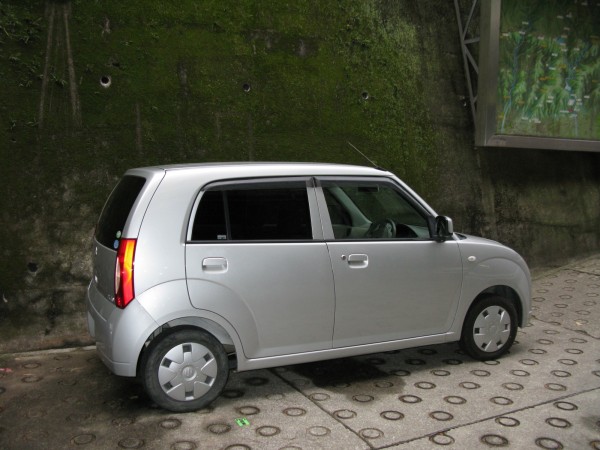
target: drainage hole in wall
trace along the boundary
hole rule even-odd
[[[107,88],[111,86],[112,80],[110,76],[105,75],[100,78],[100,84],[103,88]]]

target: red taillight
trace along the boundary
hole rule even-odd
[[[117,307],[124,308],[135,298],[133,276],[134,264],[134,259],[136,243],[136,239],[121,239],[119,245],[117,253],[117,258],[115,270],[115,303]]]

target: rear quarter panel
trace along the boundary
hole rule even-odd
[[[213,332],[222,342],[233,345],[239,350],[242,346],[241,341],[235,329],[225,318],[211,311],[197,309],[191,306],[188,296],[187,284],[183,279],[161,284],[147,290],[136,299],[143,306],[145,310],[156,322],[157,328],[168,323],[172,326],[182,325],[186,324],[200,326],[205,325],[209,332]],[[146,334],[147,338],[154,330]],[[213,330],[219,330],[216,334]]]
[[[241,342],[235,329],[229,321],[215,312],[194,308],[189,297],[185,262],[187,228],[192,208],[199,191],[210,179],[204,178],[201,171],[168,170],[144,215],[136,246],[134,281],[135,285],[136,299],[156,322],[157,326],[187,318],[189,324],[198,319],[205,319],[216,324],[228,333],[239,354],[243,354]],[[214,290],[218,290],[216,297],[230,295],[224,288],[212,284],[205,286],[206,295],[212,295]],[[252,323],[252,315],[248,312],[238,311],[236,315],[245,317]],[[257,341],[256,333],[249,339]]]
[[[140,225],[135,257],[134,282],[136,297],[152,287],[158,285],[176,280],[185,280],[185,235],[187,228],[187,223],[194,196],[200,181],[189,172],[175,171],[166,174],[153,196],[152,200],[142,219],[143,226]]]

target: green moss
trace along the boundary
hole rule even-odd
[[[275,0],[233,2],[184,0],[174,3],[157,0],[48,2],[4,0],[0,1],[0,69],[6,88],[0,91],[1,175],[5,186],[0,201],[4,258],[1,264],[0,289],[11,291],[19,289],[27,261],[69,245],[69,235],[93,228],[99,210],[116,179],[129,167],[180,162],[232,160],[306,160],[368,164],[348,145],[349,141],[380,165],[395,171],[419,190],[430,191],[428,181],[436,171],[435,138],[425,104],[415,20],[394,1],[326,2],[301,1],[290,3]],[[66,227],[59,238],[33,225],[38,222]],[[37,233],[44,245],[40,250],[26,240]],[[110,87],[102,87],[101,78],[110,77]],[[47,33],[54,32],[47,53]],[[65,224],[72,220],[71,233]]]
[[[121,137],[129,131],[127,147],[132,148],[135,126],[135,107],[140,111],[145,160],[152,153],[151,161],[202,159],[247,159],[252,146],[255,159],[313,159],[338,160],[337,151],[329,148],[345,146],[348,140],[356,141],[381,164],[404,172],[418,181],[430,163],[429,153],[419,149],[430,145],[428,123],[421,96],[416,51],[416,36],[412,25],[395,19],[384,24],[378,10],[373,3],[361,1],[340,7],[335,1],[317,5],[312,2],[285,5],[280,2],[241,2],[227,12],[219,2],[187,3],[174,7],[157,2],[131,3],[103,2],[101,7],[76,2],[74,8],[87,8],[86,14],[78,15],[76,53],[86,68],[81,84],[82,109],[110,130],[122,129]],[[102,75],[111,76],[112,84],[109,89],[101,89],[98,81]],[[357,161],[348,147],[344,160]],[[250,93],[242,91],[243,84],[251,85]],[[363,91],[368,93],[369,100],[362,99]],[[98,31],[101,24],[105,27],[103,34]]]

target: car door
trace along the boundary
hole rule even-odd
[[[391,179],[355,178],[321,178],[317,192],[323,217],[325,236],[334,274],[336,298],[335,321],[333,339],[333,348],[404,339],[443,333],[450,329],[458,304],[462,279],[462,266],[457,243],[452,240],[438,242],[431,238],[427,218],[429,213],[418,201]]]
[[[239,181],[212,185],[202,191],[192,214],[193,224],[188,233],[186,248],[186,265],[189,296],[194,307],[218,314],[230,323],[239,335],[246,358],[256,358],[327,349],[331,348],[334,316],[334,295],[333,278],[326,244],[323,240],[314,190],[307,188],[312,185],[312,179],[292,179]]]

